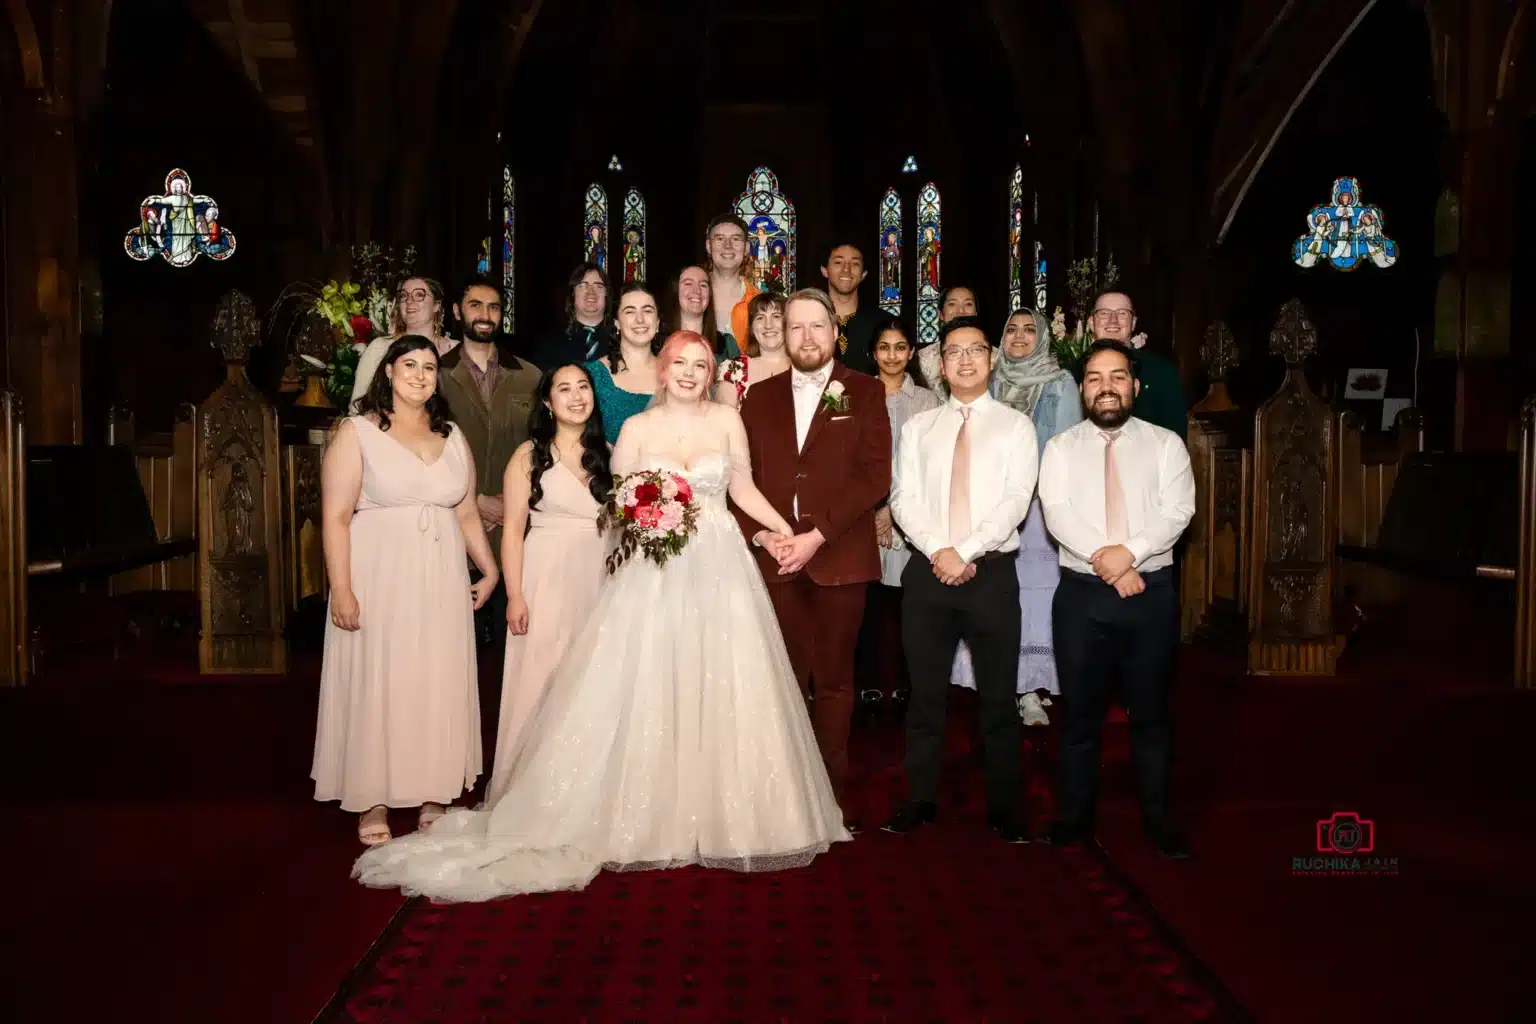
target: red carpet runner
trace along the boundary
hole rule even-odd
[[[600,876],[586,892],[523,897],[483,905],[434,906],[422,899],[409,902],[318,1019],[335,1022],[528,1020],[567,1021],[1042,1021],[1127,1020],[1167,1022],[1244,1020],[1248,1017],[1119,878],[1098,851],[1004,846],[970,816],[952,816],[908,838],[869,832],[798,871],[755,875],[695,869]]]

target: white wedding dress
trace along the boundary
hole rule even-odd
[[[751,477],[740,418],[730,411],[734,425],[712,454],[694,455],[691,467],[651,453],[627,422],[613,458],[616,473],[648,468],[680,473],[690,482],[700,508],[697,532],[663,569],[637,555],[607,581],[588,623],[557,672],[515,765],[506,792],[493,807],[452,811],[430,827],[367,850],[355,865],[354,876],[369,886],[392,887],[440,901],[481,901],[520,893],[583,888],[602,870],[636,870],[698,865],[748,871],[770,871],[804,866],[835,842],[849,839],[759,570],[726,503],[727,492]]]

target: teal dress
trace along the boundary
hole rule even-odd
[[[602,415],[606,440],[611,445],[616,443],[624,421],[648,407],[654,395],[650,393],[635,393],[620,388],[615,383],[606,360],[597,360],[584,364],[592,376],[599,409]]]

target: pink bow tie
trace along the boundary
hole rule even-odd
[[[808,389],[822,390],[826,383],[826,375],[821,373],[813,374],[802,374],[796,373],[792,381],[793,389],[797,391]]]

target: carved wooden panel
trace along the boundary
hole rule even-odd
[[[320,475],[324,446],[317,444],[290,444],[283,447],[283,525],[284,569],[283,592],[289,610],[294,610],[304,599],[327,592],[321,533]]]
[[[1213,638],[1217,633],[1242,635],[1244,625],[1240,610],[1245,602],[1247,515],[1244,499],[1249,461],[1231,426],[1230,416],[1212,414],[1190,416],[1188,444],[1196,487],[1196,511],[1189,530],[1182,564],[1181,625],[1185,640],[1200,633]]]
[[[226,381],[197,409],[199,525],[199,556],[202,608],[201,671],[206,674],[279,673],[286,671],[281,592],[280,477],[276,412],[246,378],[242,362],[257,337],[255,315],[248,298],[236,292],[222,300],[216,327],[216,342],[228,361]]]
[[[1294,300],[1286,305],[1271,337],[1272,348],[1286,359],[1289,370],[1279,390],[1259,409],[1255,420],[1253,574],[1251,585],[1249,671],[1262,674],[1332,674],[1338,652],[1333,620],[1334,552],[1336,510],[1330,496],[1339,442],[1331,408],[1309,388],[1300,364],[1315,348],[1317,338],[1299,303]]]

